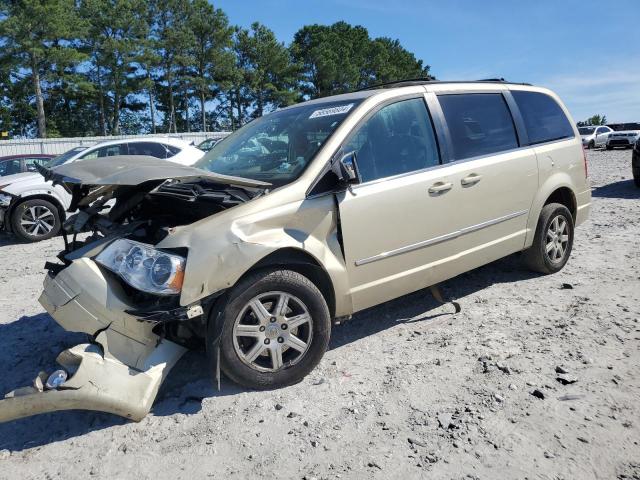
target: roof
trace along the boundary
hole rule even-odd
[[[126,143],[141,142],[162,143],[184,147],[192,144],[191,142],[181,139],[166,136],[168,137],[156,136],[158,137],[143,137],[123,138],[119,139],[109,140],[100,141],[88,147],[91,148],[98,146],[104,146],[121,144]]]
[[[11,155],[0,157],[0,161],[8,160],[12,159],[33,158],[45,158],[47,159],[52,158],[56,156],[55,154],[13,154],[15,155]]]
[[[494,78],[492,79],[470,80],[455,80],[451,81],[441,80],[419,79],[409,79],[387,82],[362,88],[358,91],[367,91],[382,88],[393,88],[409,86],[443,84],[472,84],[476,83],[481,84],[493,83],[532,86],[528,83],[509,82],[501,78]]]

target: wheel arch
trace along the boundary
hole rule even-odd
[[[533,202],[529,216],[527,226],[527,233],[524,248],[526,249],[532,245],[539,218],[543,207],[548,204],[553,203],[559,203],[566,206],[572,215],[574,222],[576,221],[577,211],[577,203],[575,190],[572,185],[570,177],[567,174],[563,173],[549,178],[539,190],[537,195]]]
[[[577,214],[577,206],[576,197],[573,191],[567,186],[563,186],[558,188],[551,193],[547,198],[543,205],[543,207],[548,204],[553,203],[559,203],[567,207],[571,213],[574,220],[574,222]]]
[[[276,267],[297,272],[306,277],[319,289],[326,301],[332,319],[335,315],[336,305],[335,290],[330,276],[321,264],[316,258],[306,251],[292,247],[285,247],[272,252],[257,262],[244,273],[238,280],[236,284],[243,280],[245,277],[257,271]]]
[[[33,193],[35,194],[23,195],[19,196],[11,205],[7,213],[7,218],[11,219],[15,210],[17,206],[29,200],[40,199],[48,202],[54,205],[58,211],[61,224],[65,222],[66,216],[66,212],[64,207],[60,201],[54,196],[43,193]],[[9,229],[12,221],[7,221],[5,228]]]

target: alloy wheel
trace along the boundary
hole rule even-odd
[[[258,295],[250,300],[243,308],[235,319],[233,329],[233,342],[235,351],[242,362],[256,370],[264,372],[273,372],[298,363],[306,354],[312,341],[313,321],[305,304],[298,298],[288,293],[280,291],[273,291]]]
[[[566,254],[569,240],[569,228],[567,220],[563,215],[558,215],[552,219],[547,230],[545,250],[550,260],[555,263],[559,263],[562,262]]]
[[[43,236],[50,232],[54,227],[56,222],[54,213],[47,207],[40,205],[35,205],[25,209],[20,219],[20,224],[29,235],[36,236]]]

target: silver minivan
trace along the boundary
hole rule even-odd
[[[192,168],[151,159],[112,157],[108,163],[88,160],[52,170],[49,178],[66,186],[79,212],[64,225],[67,236],[88,230],[93,233],[83,241],[68,242],[60,263],[50,265],[40,303],[65,329],[90,333],[93,341],[60,354],[70,377],[55,390],[59,396],[34,393],[3,409],[20,416],[27,397],[41,410],[90,407],[140,420],[150,409],[160,383],[185,349],[203,345],[209,354],[211,372],[217,377],[220,369],[231,379],[250,388],[277,388],[298,382],[318,364],[327,348],[334,320],[435,284],[520,250],[528,267],[545,274],[558,272],[570,258],[575,228],[588,217],[591,196],[581,136],[559,98],[547,89],[501,81],[459,82],[406,81],[348,94],[310,101],[266,115],[225,138]],[[105,214],[100,206],[115,198],[115,206]]]

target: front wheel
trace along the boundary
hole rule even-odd
[[[555,273],[562,269],[568,260],[572,250],[574,234],[574,220],[569,210],[564,205],[556,203],[544,205],[539,218],[533,243],[531,247],[524,252],[524,260],[528,267],[534,271],[546,274]]]
[[[594,149],[595,147],[596,146],[594,141],[592,140],[588,143],[587,148],[588,149]]]
[[[262,389],[277,388],[298,383],[319,363],[328,346],[331,328],[330,313],[323,295],[309,279],[296,272],[285,270],[265,270],[252,275],[239,283],[232,291],[222,316],[223,325],[220,346],[220,366],[225,375],[234,381],[249,388]]]
[[[60,214],[57,208],[51,203],[42,199],[37,198],[24,201],[16,206],[13,210],[11,221],[12,230],[19,239],[25,242],[35,242],[50,238],[57,234],[61,227],[61,223]]]

